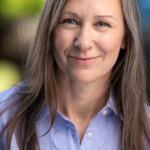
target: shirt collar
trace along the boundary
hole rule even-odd
[[[117,108],[115,102],[113,91],[111,89],[109,99],[106,105],[97,115],[103,113],[104,110],[109,110],[109,113],[106,114],[108,115],[112,112],[119,118],[123,121],[124,121],[123,117],[124,116],[120,115],[120,118],[117,111]],[[41,121],[49,115],[49,112],[47,106],[45,105],[41,113],[40,112],[40,116],[38,118],[36,123],[40,122]],[[65,119],[69,120],[66,118],[57,110],[57,114],[56,119],[58,116],[62,116],[60,117],[64,119],[67,120]]]
[[[113,92],[114,91],[110,90],[110,94],[109,99],[106,106],[110,108],[115,114],[115,115],[123,121],[124,121],[124,118],[123,118],[122,114],[119,116],[116,105],[116,101],[115,101]]]

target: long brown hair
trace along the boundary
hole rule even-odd
[[[0,135],[1,138],[5,131],[6,133],[6,149],[10,150],[10,146],[12,135],[15,131],[19,149],[30,150],[35,150],[38,143],[35,124],[44,106],[47,105],[50,112],[50,117],[51,125],[50,130],[54,123],[57,111],[57,100],[58,90],[57,75],[55,74],[55,70],[57,65],[54,58],[53,53],[53,32],[56,25],[58,21],[61,11],[67,0],[46,0],[44,5],[36,35],[34,40],[30,47],[25,67],[25,82],[19,85],[21,87],[13,97],[16,100],[4,110],[0,112],[0,116],[9,108],[15,105],[16,109],[12,109],[12,113],[13,115],[5,126]],[[121,139],[121,144],[122,150],[144,150],[145,143],[144,138],[145,136],[149,144],[150,142],[150,131],[148,121],[148,115],[145,107],[147,102],[146,91],[145,70],[145,66],[143,56],[143,48],[142,33],[136,0],[122,0],[122,6],[124,14],[126,29],[126,38],[127,46],[126,50],[121,50],[117,61],[113,69],[111,83],[114,94],[118,114],[122,114],[124,118],[124,122],[121,122],[121,132],[122,130]]]

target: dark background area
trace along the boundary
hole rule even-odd
[[[150,102],[150,0],[138,0],[138,5],[140,13],[142,24],[143,31],[144,43],[144,52],[146,60],[146,64],[147,80],[147,94]]]
[[[30,44],[32,41],[36,31],[39,18],[42,8],[44,1],[45,0],[0,0],[0,92],[11,87],[12,86],[16,83],[18,83],[22,81],[22,76],[21,69],[22,63]],[[139,8],[142,24],[144,39],[144,53],[146,58],[147,72],[147,92],[149,99],[150,97],[150,0],[137,0]]]

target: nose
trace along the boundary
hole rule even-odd
[[[92,38],[92,32],[90,28],[91,27],[89,27],[85,26],[87,27],[82,27],[79,32],[79,35],[78,33],[74,42],[75,47],[78,47],[79,49],[84,51],[85,50],[91,49],[93,47],[94,43],[93,39]]]

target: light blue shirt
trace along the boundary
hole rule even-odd
[[[97,115],[91,122],[88,127],[84,135],[81,143],[80,144],[79,139],[76,127],[75,127],[74,123],[69,120],[58,111],[57,110],[57,114],[56,119],[52,128],[46,135],[44,135],[48,130],[50,126],[49,112],[48,114],[47,111],[46,106],[43,110],[38,119],[36,123],[36,130],[38,138],[39,144],[41,150],[120,150],[121,148],[119,147],[120,143],[120,130],[119,119],[114,103],[113,95],[111,93],[107,104]],[[10,111],[9,110],[3,114],[0,118],[0,132],[4,126],[7,122],[10,115]],[[0,101],[4,100],[10,96],[15,93],[15,89],[11,89],[0,93]],[[17,144],[14,134],[12,139],[11,146],[11,150],[19,150]],[[0,150],[6,150],[5,147],[5,134],[0,140]],[[0,110],[4,109],[13,99],[6,102],[4,102],[0,103]],[[123,122],[123,117],[122,120]]]

